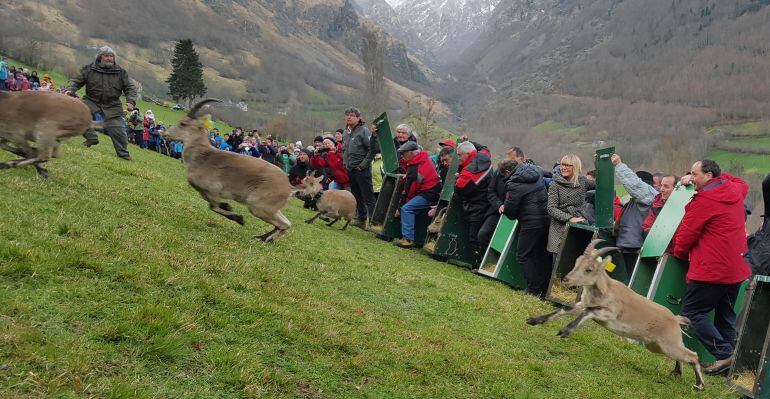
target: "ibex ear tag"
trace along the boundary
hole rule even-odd
[[[611,262],[606,263],[605,266],[605,270],[610,273],[611,273],[615,270],[616,266],[615,264],[610,261]]]

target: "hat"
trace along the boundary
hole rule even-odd
[[[104,55],[110,55],[115,56],[115,54],[114,50],[110,47],[105,45],[100,48],[99,48],[97,55],[99,57],[100,57]]]
[[[441,147],[448,146],[454,148],[456,148],[456,143],[454,140],[450,139],[446,139],[438,143]]]
[[[322,142],[326,140],[330,140],[332,143],[337,144],[337,141],[332,137],[326,137],[324,138],[323,138]]]
[[[298,141],[295,142],[295,146],[300,147],[302,147],[302,142],[298,140]]]
[[[312,153],[315,152],[315,147],[311,145],[306,147],[306,151],[308,151]]]
[[[314,142],[323,142],[324,138],[320,135],[319,135],[314,138]]]
[[[405,152],[418,150],[419,148],[418,144],[412,141],[407,141],[398,148],[398,153],[401,153]]]
[[[651,186],[653,185],[653,176],[650,172],[644,171],[637,171],[636,174],[643,182]]]

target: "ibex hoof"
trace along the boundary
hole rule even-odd
[[[696,391],[702,391],[704,388],[704,384],[695,384],[697,385],[693,385],[693,389]]]
[[[12,167],[9,164],[5,163],[0,163],[0,170],[5,169],[9,169]]]
[[[530,317],[532,318],[528,318],[526,321],[527,324],[532,326],[536,325],[541,324],[545,321],[540,317]]]
[[[563,338],[568,338],[571,332],[569,330],[563,329],[557,333],[557,335],[558,337]]]
[[[229,218],[242,226],[245,225],[243,215],[233,215]]]
[[[303,221],[308,224],[312,224],[313,222],[313,220],[311,219]]]

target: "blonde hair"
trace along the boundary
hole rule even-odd
[[[577,186],[579,177],[582,175],[582,163],[580,159],[577,155],[573,154],[567,154],[561,158],[561,163],[566,163],[574,166],[572,167],[573,174],[571,178],[570,177],[570,182]]]

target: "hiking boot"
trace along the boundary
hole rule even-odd
[[[83,144],[85,147],[89,148],[92,146],[99,144],[99,142],[98,140],[94,140],[86,139]]]
[[[132,159],[130,155],[125,155],[127,156],[120,156],[119,158],[127,161],[131,161]]]
[[[395,241],[394,241],[393,245],[394,245],[401,248],[407,248],[407,249],[416,247],[414,243],[412,241],[402,238]]]
[[[733,355],[725,359],[715,361],[711,366],[703,370],[706,374],[711,375],[727,375],[733,362]]]

